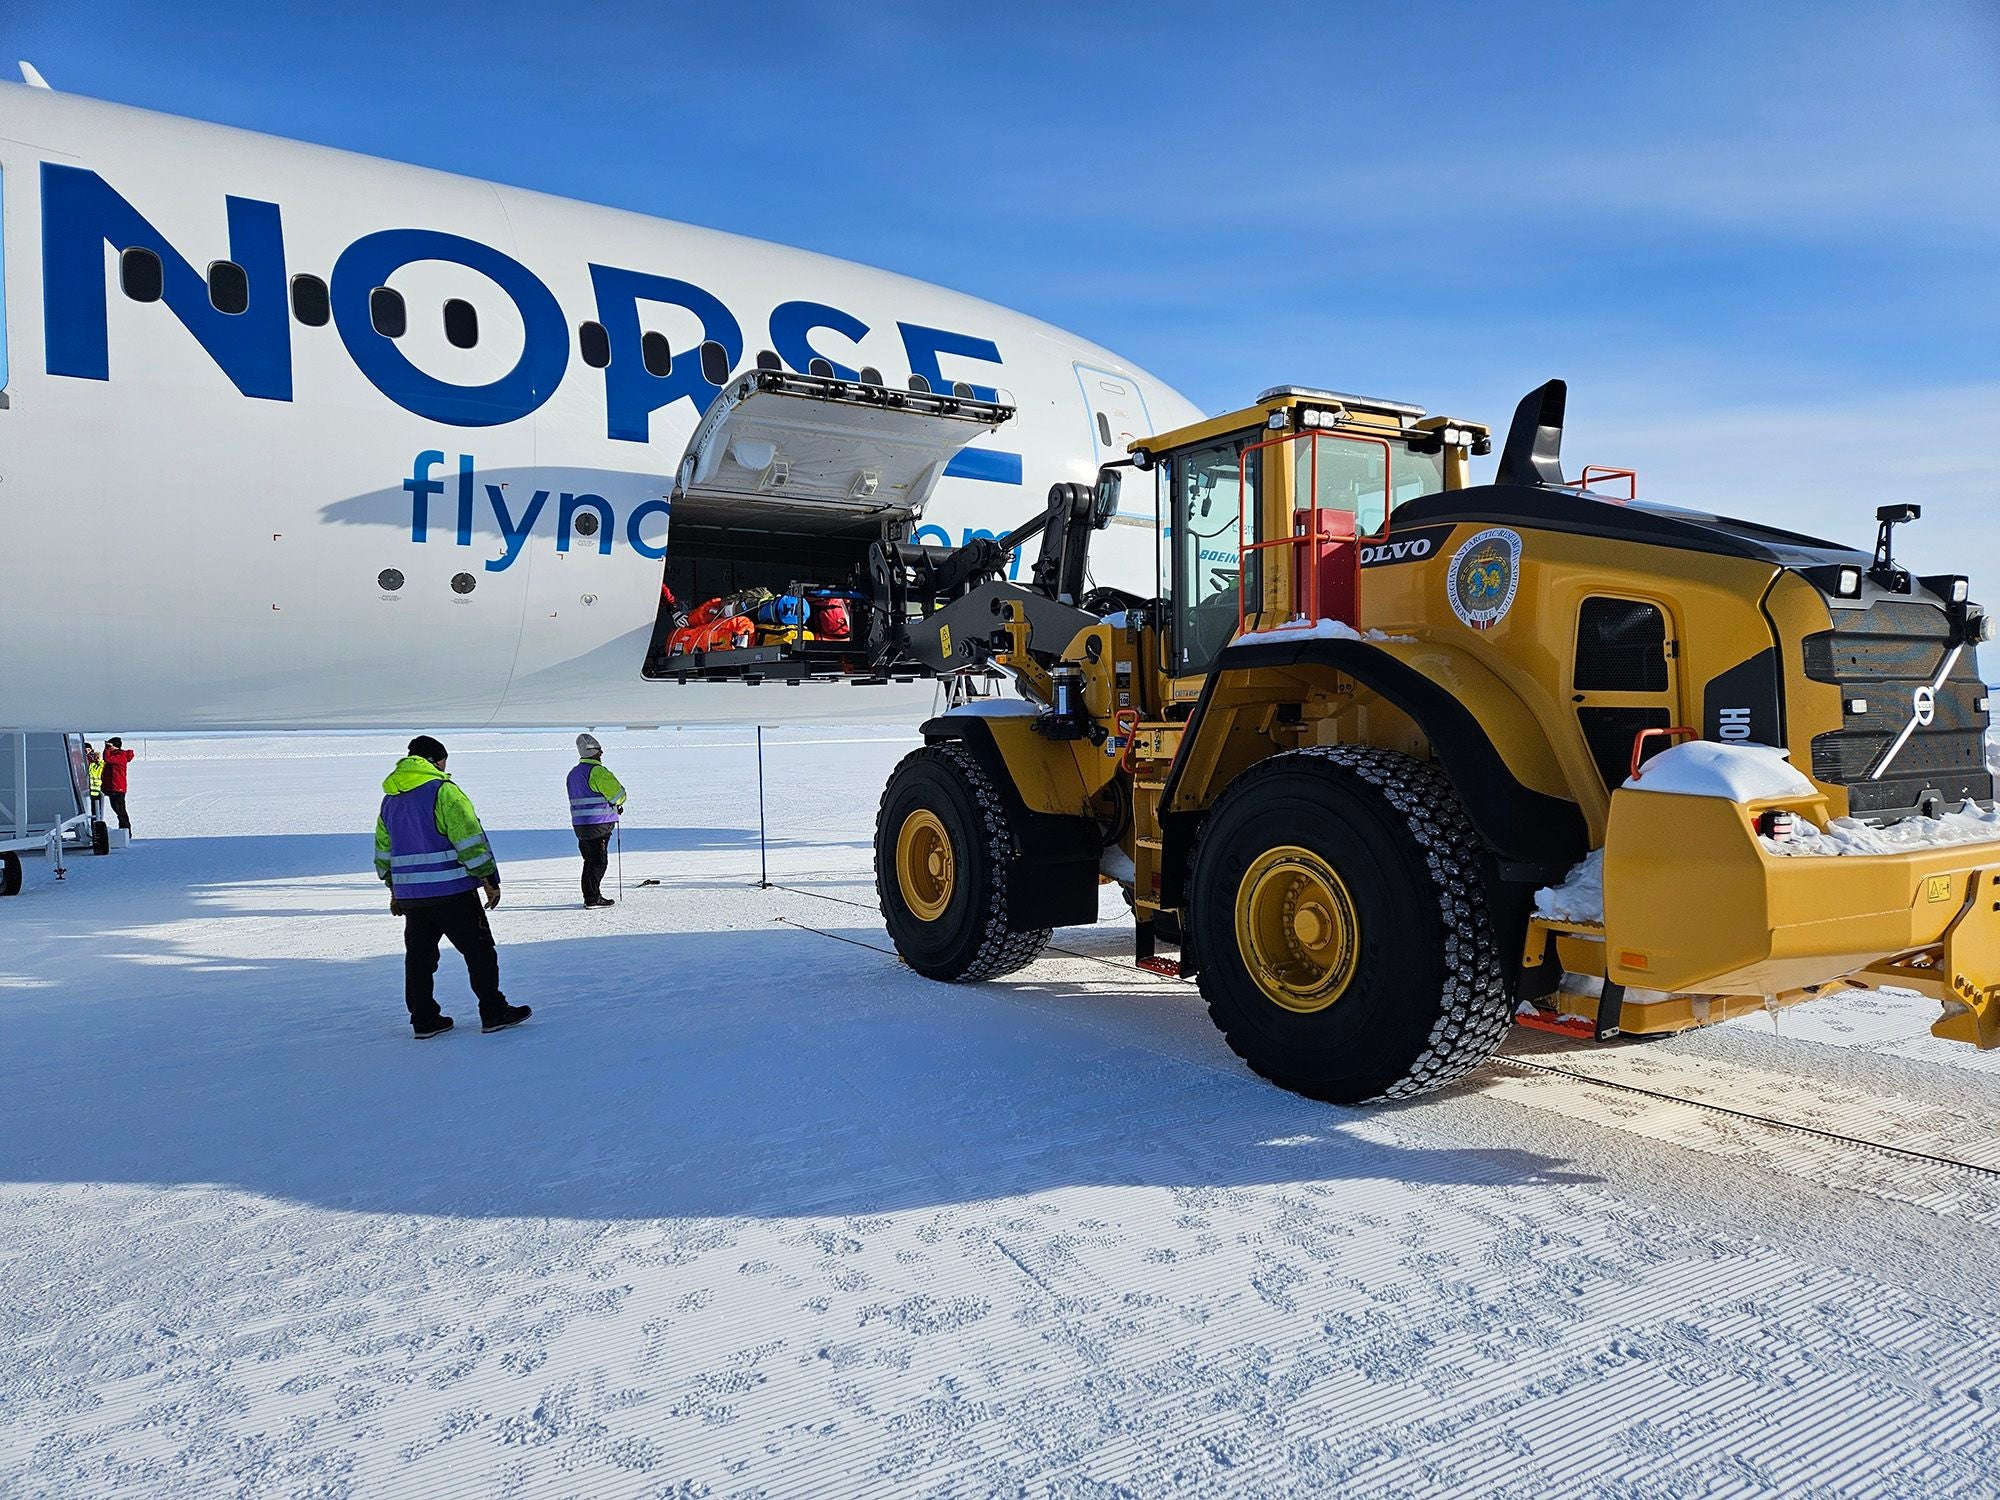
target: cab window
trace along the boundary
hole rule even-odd
[[[1258,462],[1263,454],[1253,449],[1246,465],[1241,438],[1176,455],[1173,466],[1174,520],[1175,671],[1180,674],[1204,672],[1235,633],[1238,621],[1238,583],[1244,569],[1239,527],[1246,505],[1249,509],[1248,536],[1255,541]],[[1245,582],[1254,609],[1258,592],[1255,553]]]
[[[1313,508],[1347,511],[1356,515],[1356,531],[1363,536],[1380,532],[1385,522],[1384,446],[1377,442],[1317,433],[1287,445],[1294,451],[1296,493],[1303,509],[1308,495],[1314,495]],[[1392,441],[1388,446],[1389,478],[1387,501],[1390,509],[1423,495],[1439,492],[1444,488],[1444,453],[1413,453],[1404,444]]]

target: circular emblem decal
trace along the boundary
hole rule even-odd
[[[1929,685],[1917,687],[1913,694],[1913,704],[1915,720],[1919,727],[1929,727],[1934,722],[1936,701],[1935,692]]]
[[[1520,536],[1508,528],[1491,528],[1474,534],[1454,552],[1447,572],[1446,585],[1450,608],[1465,625],[1483,631],[1502,620],[1511,608],[1518,590],[1522,544]]]

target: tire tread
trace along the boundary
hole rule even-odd
[[[1506,969],[1490,915],[1478,855],[1482,845],[1451,782],[1435,763],[1378,747],[1333,744],[1288,751],[1260,763],[1260,768],[1307,757],[1336,767],[1371,788],[1381,803],[1410,831],[1436,893],[1445,934],[1445,982],[1438,1015],[1424,1047],[1402,1077],[1362,1102],[1379,1102],[1425,1094],[1465,1075],[1492,1057],[1512,1024],[1513,1006],[1505,980]],[[1317,1098],[1330,1097],[1310,1080],[1286,1076],[1250,1055],[1211,999],[1209,1013],[1234,1052],[1262,1076],[1294,1092]],[[1204,822],[1204,834],[1217,825],[1216,813],[1244,791],[1253,776],[1245,775],[1223,794]],[[1193,858],[1199,864],[1200,839]]]
[[[1052,939],[1051,928],[1009,931],[1008,873],[1017,851],[1006,802],[998,786],[971,750],[953,741],[942,741],[913,752],[911,758],[926,757],[947,762],[963,783],[977,809],[991,895],[976,951],[952,982],[974,982],[1002,977],[1026,966],[1042,955]],[[878,840],[874,871],[878,892],[886,904],[888,886],[896,880],[893,868],[885,869]],[[878,811],[878,824],[887,817],[889,801],[898,779],[893,776],[885,788]]]

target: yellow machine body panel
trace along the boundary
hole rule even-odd
[[[1604,973],[1616,983],[1674,992],[1779,997],[1894,964],[1894,981],[1914,985],[1948,1002],[1947,1033],[1989,1048],[2000,1040],[2000,841],[1948,845],[1881,854],[1791,855],[1772,853],[1755,829],[1758,815],[1775,808],[1824,823],[1826,803],[1821,797],[1764,798],[1747,803],[1626,788],[1614,794],[1604,857]]]

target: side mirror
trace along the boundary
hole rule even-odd
[[[1121,489],[1121,475],[1118,469],[1107,466],[1100,469],[1093,489],[1092,516],[1093,529],[1106,530],[1117,510]]]

